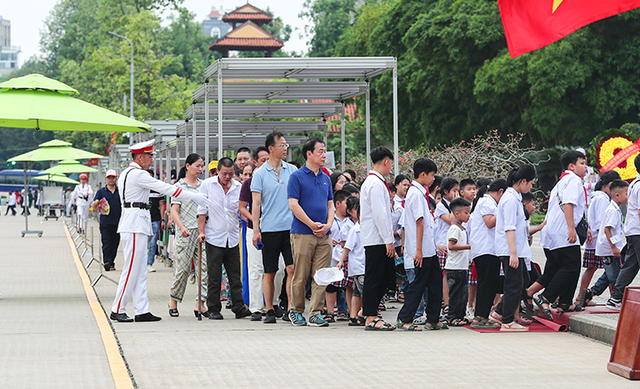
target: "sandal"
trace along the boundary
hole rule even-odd
[[[528,326],[532,324],[532,320],[529,319],[524,317],[521,317],[516,320],[516,322],[519,324]]]
[[[589,288],[585,288],[582,293],[580,299],[579,305],[583,308],[588,305],[588,303],[593,299],[593,295],[592,291]]]
[[[349,318],[347,313],[342,312],[338,312],[337,316],[336,314],[335,316],[335,320],[338,321],[347,321]]]
[[[391,331],[395,330],[395,326],[385,322],[381,319],[380,318],[376,318],[369,324],[365,326],[365,330],[368,331]],[[381,323],[382,323],[379,327],[375,325],[380,322]]]
[[[501,332],[524,332],[529,331],[529,328],[521,325],[515,322],[510,322],[512,323],[503,323],[500,329]]]
[[[386,311],[386,307],[384,303],[382,301],[379,305],[378,310],[381,311]]]
[[[454,319],[449,325],[456,327],[462,327],[467,325],[470,323],[465,319]]]
[[[543,313],[547,320],[553,321],[553,317],[551,312],[550,309],[542,307],[544,303],[545,304],[549,305],[549,301],[541,295],[537,295],[539,296],[533,298],[534,303],[538,306]]]
[[[171,310],[170,305],[168,305],[169,309],[169,316],[172,317],[177,317],[179,316],[179,312],[177,308],[176,309],[172,309]]]
[[[487,319],[479,317],[476,317],[473,321],[470,326],[473,329],[498,329],[502,326],[500,324],[494,321]]]
[[[397,297],[397,301],[400,303],[404,303],[405,301],[404,294],[400,293]]]
[[[440,322],[439,322],[435,324],[429,323],[425,324],[424,328],[427,330],[446,330],[448,329],[448,325],[444,323]]]
[[[364,320],[360,320],[360,317],[355,317],[353,318],[349,318],[349,321],[348,326],[363,326],[365,325]],[[364,319],[363,317],[362,319]]]
[[[420,327],[410,323],[404,323],[400,321],[398,321],[396,325],[397,328],[406,331],[422,331],[422,329]],[[411,324],[407,327],[405,327],[405,324]]]
[[[335,315],[332,313],[327,313],[323,315],[324,320],[329,323],[334,323],[335,321]]]
[[[567,312],[579,312],[584,311],[584,308],[582,307],[578,304],[573,304],[569,305],[565,304],[559,304],[557,310],[556,308],[556,313],[560,314],[561,315]],[[570,307],[574,306],[573,307],[573,308]]]

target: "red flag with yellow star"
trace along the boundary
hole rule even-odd
[[[512,58],[548,45],[568,35],[586,25],[602,19],[640,7],[640,0],[498,0],[499,7],[507,41],[509,52]]]

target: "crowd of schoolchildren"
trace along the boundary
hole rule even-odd
[[[587,170],[586,155],[581,151],[567,151],[561,158],[563,172],[550,194],[547,216],[540,225],[530,226],[529,219],[536,206],[536,198],[530,191],[536,177],[536,169],[530,165],[523,165],[511,170],[505,179],[458,179],[438,177],[436,164],[426,157],[416,160],[413,167],[413,179],[401,174],[391,183],[385,183],[389,193],[390,219],[388,223],[393,232],[394,259],[398,270],[389,276],[388,295],[394,294],[398,280],[397,300],[404,303],[398,314],[395,326],[383,322],[380,315],[366,329],[418,331],[423,327],[430,330],[469,325],[473,328],[506,331],[527,331],[536,306],[548,320],[553,320],[552,307],[559,313],[583,310],[594,296],[601,294],[610,286],[612,296],[607,303],[607,308],[619,310],[624,289],[636,276],[638,269],[635,247],[640,247],[640,224],[639,220],[640,191],[631,184],[626,225],[620,206],[627,203],[628,184],[614,171],[603,172],[594,189],[583,183]],[[362,243],[363,227],[370,230],[383,230],[377,221],[368,227],[360,225],[361,215],[357,186],[342,179],[343,173],[334,173],[331,178],[334,190],[335,220],[332,229],[333,248],[332,265],[344,269],[345,279],[326,288],[326,321],[348,318],[350,326],[364,325],[367,314],[362,311],[362,298],[368,279],[366,273],[375,262],[375,255],[366,250],[372,244]],[[543,271],[532,260],[532,236],[537,232],[547,260]],[[364,180],[378,180],[374,173],[380,173],[380,149],[372,153],[375,171]],[[335,308],[337,291],[345,290],[348,311]],[[574,301],[582,263],[586,269],[578,300]],[[597,267],[606,271],[591,288],[589,284]],[[386,204],[377,203],[372,208],[382,211]],[[379,303],[378,310],[385,310],[384,299]],[[389,151],[382,158],[393,159]],[[590,197],[586,189],[593,189]],[[584,258],[581,247],[584,243]]]

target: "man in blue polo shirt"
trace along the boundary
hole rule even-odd
[[[121,214],[121,206],[118,188],[116,187],[117,177],[117,172],[111,168],[106,174],[106,186],[97,190],[92,206],[95,210],[99,200],[105,198],[109,206],[109,210],[108,214],[101,214],[99,224],[102,242],[103,258],[104,267],[106,271],[115,270],[115,259],[120,240],[120,236],[117,231],[119,221]]]
[[[305,284],[309,276],[315,274],[316,270],[330,266],[332,247],[330,236],[330,230],[334,217],[334,210],[331,180],[321,169],[326,159],[326,149],[324,144],[321,140],[313,138],[305,143],[302,149],[306,162],[304,166],[292,174],[288,186],[289,206],[294,216],[291,226],[291,238],[294,266],[294,271],[291,290],[291,321],[293,325],[306,325],[302,314],[305,308]],[[312,279],[311,288],[311,299],[309,313],[309,326],[329,326],[320,313],[323,309],[325,288],[318,285]]]
[[[275,288],[274,283],[275,275],[278,270],[280,254],[284,259],[287,274],[286,289],[290,308],[291,296],[291,282],[293,275],[293,260],[290,241],[290,230],[293,217],[287,199],[287,187],[290,177],[297,167],[282,161],[286,157],[289,146],[286,142],[283,134],[279,132],[273,132],[266,137],[265,146],[269,152],[269,160],[254,172],[250,188],[252,193],[253,244],[257,249],[261,241],[263,245],[262,249],[264,270],[263,291],[267,313],[263,323],[276,323],[276,317],[273,305],[273,299]]]

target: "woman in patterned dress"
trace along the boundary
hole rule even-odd
[[[169,311],[170,316],[175,317],[179,316],[177,306],[182,300],[185,292],[187,281],[191,272],[192,262],[197,272],[198,260],[198,239],[197,204],[193,202],[183,203],[174,199],[171,206],[171,218],[176,227],[174,261],[173,265],[174,273],[170,294]],[[198,177],[205,171],[205,165],[201,156],[194,153],[186,158],[185,165],[181,170],[178,177],[179,181],[175,185],[187,191],[198,192],[202,181]],[[201,312],[207,317],[207,309],[205,305],[207,290],[207,265],[205,250],[202,250],[202,281]],[[197,302],[193,313],[198,317],[198,307]]]

